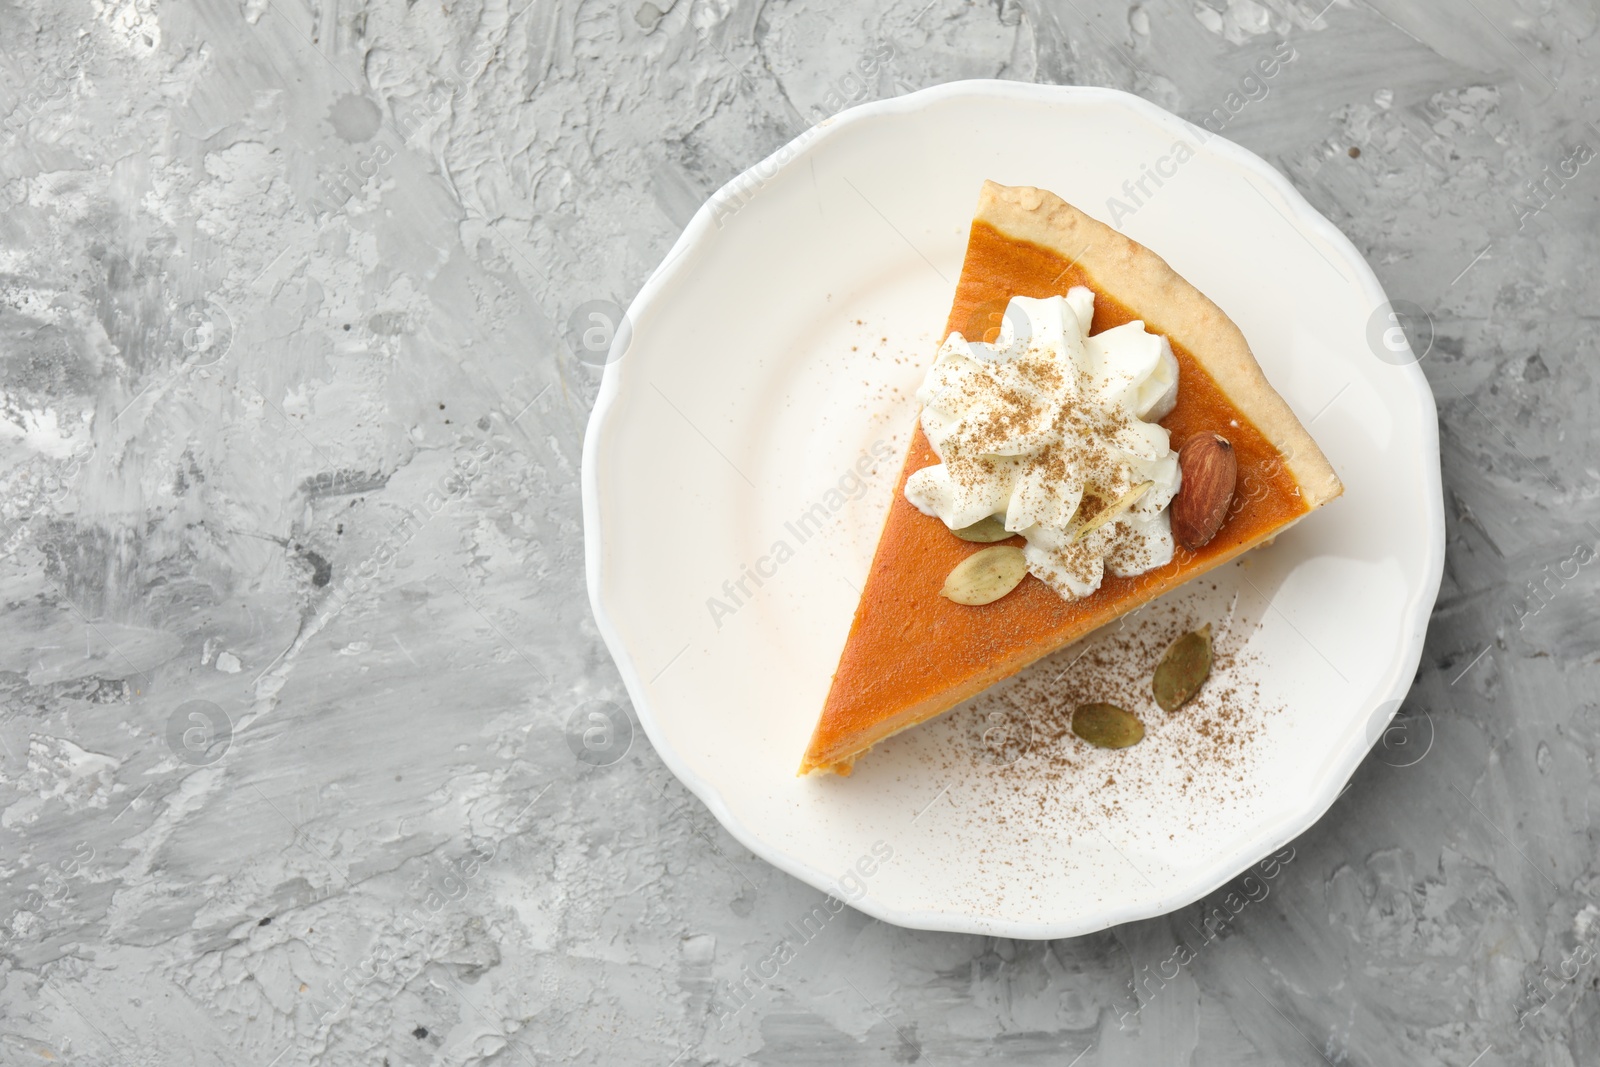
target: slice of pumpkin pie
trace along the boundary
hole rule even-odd
[[[1332,467],[1291,410],[1266,380],[1240,330],[1220,309],[1149,250],[1044,190],[987,183],[982,190],[943,343],[918,395],[923,406],[849,635],[800,771],[849,774],[856,759],[881,740],[949,709],[1104,624],[1271,538],[1343,491]]]

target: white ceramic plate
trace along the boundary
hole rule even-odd
[[[1434,401],[1367,266],[1352,245],[1264,161],[1131,95],[1100,89],[967,81],[853,109],[824,123],[729,185],[702,208],[631,307],[632,342],[613,350],[586,436],[583,473],[588,582],[595,615],[646,732],[666,763],[744,845],[778,867],[876,917],[907,926],[1030,938],[1072,936],[1168,911],[1197,899],[1307,828],[1330,806],[1408,688],[1442,572],[1443,520]],[[982,179],[1051,189],[1156,250],[1239,323],[1272,382],[1311,429],[1347,485],[1345,496],[1261,549],[1094,642],[1160,638],[1178,625],[1213,620],[1235,660],[1220,682],[1259,690],[1252,727],[1240,735],[1239,769],[1207,768],[1186,793],[1182,757],[1193,736],[1144,707],[1152,735],[1125,752],[1063,751],[1080,742],[1009,744],[990,727],[997,706],[1028,717],[1058,714],[1029,691],[1069,667],[1081,645],[1035,666],[1016,684],[878,746],[848,779],[794,777],[842,647],[914,420],[914,391],[939,341]],[[1047,774],[1065,757],[1076,766],[1066,776]]]

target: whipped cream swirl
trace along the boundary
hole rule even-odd
[[[1167,507],[1181,484],[1177,457],[1159,420],[1171,411],[1177,399],[1178,365],[1167,340],[1135,321],[1089,336],[1095,297],[1090,289],[1075,286],[1065,297],[1011,299],[995,342],[971,341],[953,332],[943,344],[919,391],[922,429],[942,462],[914,472],[905,485],[905,497],[920,510],[959,530],[991,516],[1002,516],[1006,530],[1024,535],[1029,571],[1068,599],[1088,596],[1100,587],[1106,569],[1119,576],[1135,575],[1167,564],[1174,554]],[[1107,521],[1107,508],[1123,507]]]

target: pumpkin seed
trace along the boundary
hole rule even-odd
[[[1152,685],[1155,701],[1164,711],[1173,712],[1195,694],[1208,677],[1212,666],[1213,652],[1210,623],[1195,631],[1186,633],[1172,643],[1155,670]]]
[[[1023,549],[1010,545],[996,545],[981,550],[966,558],[951,571],[944,584],[940,594],[955,602],[966,605],[984,605],[999,599],[1016,587],[1028,573]]]
[[[960,529],[953,530],[954,535],[968,542],[989,543],[1005,540],[1016,535],[1005,529],[1003,521],[1000,517],[991,515],[975,523]]]
[[[1100,511],[1095,517],[1087,522],[1075,532],[1070,542],[1074,544],[1080,541],[1105,524],[1114,520],[1139,500],[1154,484],[1153,479],[1134,486]]]
[[[1097,747],[1112,749],[1126,748],[1139,742],[1144,736],[1144,726],[1137,716],[1113,704],[1107,703],[1089,703],[1077,706],[1072,718],[1072,731],[1081,739]]]

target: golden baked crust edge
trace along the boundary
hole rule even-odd
[[[1047,191],[1032,187],[1009,187],[990,181],[984,183],[975,217],[1010,238],[1036,244],[1078,264],[1104,291],[1143,316],[1148,327],[1182,344],[1207,371],[1230,400],[1281,453],[1308,506],[1314,509],[1341,495],[1343,488],[1329,461],[1285,401],[1268,382],[1239,328],[1221,309],[1150,250]]]

